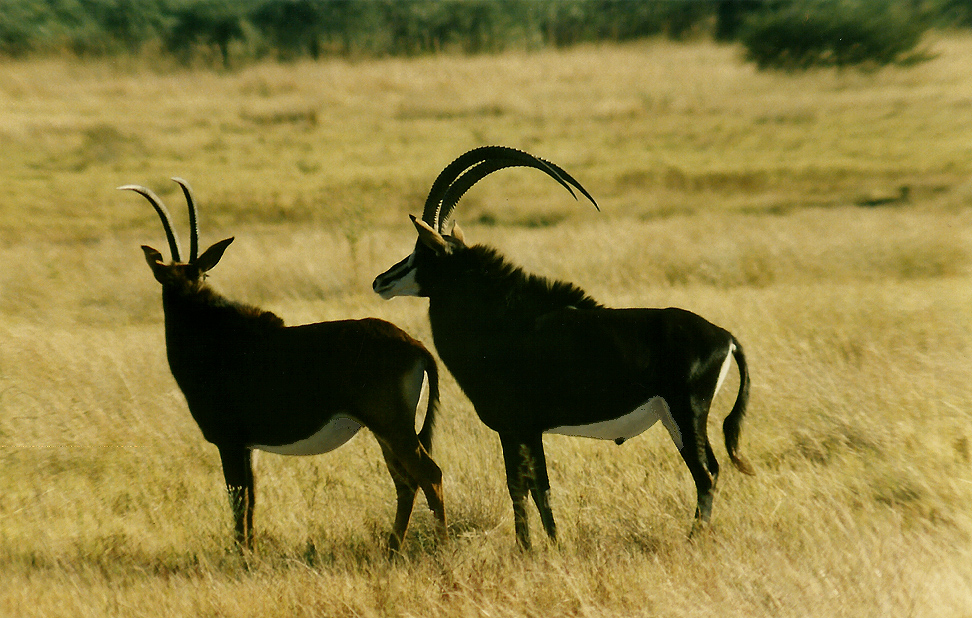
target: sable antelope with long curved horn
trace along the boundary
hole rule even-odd
[[[417,490],[420,486],[435,517],[439,534],[444,537],[446,529],[440,469],[429,455],[439,394],[437,363],[425,347],[393,324],[377,319],[335,321],[288,327],[273,313],[225,299],[204,281],[204,274],[216,265],[233,238],[222,240],[198,255],[198,232],[195,201],[186,181],[173,179],[181,186],[188,204],[191,234],[189,259],[184,263],[170,215],[161,200],[148,188],[134,185],[119,187],[145,196],[159,214],[173,260],[166,264],[160,251],[143,245],[146,260],[161,286],[169,366],[205,439],[218,447],[235,522],[236,540],[241,547],[253,547],[254,483],[251,460],[252,448],[285,455],[311,455],[331,451],[351,439],[363,425],[376,436],[397,491],[398,506],[388,549],[397,551],[406,532]],[[428,405],[422,429],[415,434],[415,414],[426,375],[429,386]]]
[[[572,284],[526,274],[486,245],[468,246],[459,227],[451,225],[452,212],[463,194],[486,175],[507,167],[526,166],[542,170],[573,194],[575,189],[595,203],[589,193],[560,167],[526,153],[503,147],[484,147],[467,152],[447,167],[433,183],[421,220],[411,217],[419,236],[413,253],[374,280],[374,290],[384,298],[405,295],[429,297],[429,319],[437,352],[473,404],[482,422],[499,433],[505,461],[508,487],[513,502],[516,537],[521,547],[530,545],[525,506],[528,492],[532,494],[548,536],[555,538],[556,528],[548,497],[549,485],[541,434],[555,433],[615,440],[619,445],[661,420],[673,439],[693,477],[698,492],[694,531],[709,520],[719,467],[707,437],[706,422],[711,402],[727,374],[733,357],[741,377],[736,400],[723,425],[726,447],[732,462],[744,473],[753,474],[752,468],[738,452],[738,442],[750,384],[743,348],[733,335],[693,313],[679,309],[607,309]]]

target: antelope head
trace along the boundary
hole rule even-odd
[[[472,186],[493,172],[510,167],[532,167],[548,174],[576,198],[575,188],[597,207],[593,197],[568,173],[553,163],[515,149],[497,146],[488,146],[472,150],[460,156],[443,170],[434,182],[427,198],[421,219],[409,215],[418,235],[414,252],[374,279],[373,290],[387,300],[396,296],[428,296],[439,280],[455,280],[459,273],[450,273],[450,269],[461,268],[457,261],[444,258],[462,253],[466,246],[462,232],[452,216],[457,203]]]
[[[117,189],[134,191],[145,197],[153,206],[160,218],[166,235],[172,259],[170,263],[166,265],[162,253],[150,246],[142,245],[146,260],[156,278],[163,286],[188,291],[197,289],[205,274],[218,263],[227,247],[235,239],[231,237],[215,243],[198,256],[198,228],[195,201],[189,184],[181,178],[172,178],[183,190],[188,205],[190,229],[190,248],[188,261],[183,262],[178,237],[173,226],[171,216],[162,201],[148,188],[136,185],[124,185]]]

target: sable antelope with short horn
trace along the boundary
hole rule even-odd
[[[525,273],[486,245],[467,245],[459,227],[452,224],[452,212],[463,194],[486,175],[503,168],[525,166],[542,170],[573,194],[576,188],[596,206],[592,197],[574,178],[554,164],[520,151],[502,147],[484,147],[468,152],[446,167],[433,184],[421,220],[411,217],[419,237],[412,254],[375,279],[373,289],[385,299],[401,295],[428,297],[431,329],[438,354],[473,404],[480,419],[499,434],[505,461],[508,487],[513,503],[516,538],[521,547],[530,545],[525,502],[531,492],[547,534],[555,539],[556,529],[548,495],[549,483],[542,441],[544,432],[615,440],[619,445],[661,420],[692,474],[698,492],[694,531],[709,520],[719,466],[707,437],[707,417],[711,403],[735,358],[740,377],[736,400],[723,425],[726,446],[732,463],[745,474],[754,471],[738,452],[741,425],[751,383],[742,346],[732,334],[683,309],[613,309],[602,306],[575,285]]]
[[[446,529],[440,469],[429,455],[439,394],[437,364],[427,348],[391,323],[376,319],[334,321],[288,327],[273,313],[226,299],[204,281],[206,273],[216,265],[233,238],[224,239],[199,254],[197,216],[192,190],[184,180],[173,179],[181,186],[188,204],[191,236],[189,258],[184,263],[172,220],[162,201],[148,188],[134,185],[119,187],[142,194],[160,215],[173,261],[167,264],[159,251],[143,245],[144,255],[162,290],[168,364],[205,439],[218,448],[235,522],[236,542],[242,547],[253,548],[254,481],[251,462],[252,449],[287,455],[311,455],[331,451],[351,439],[365,425],[377,438],[397,492],[397,511],[388,549],[397,551],[406,532],[417,490],[421,486],[442,537]],[[428,405],[422,429],[416,435],[415,416],[426,375],[429,383]]]

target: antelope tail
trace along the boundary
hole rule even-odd
[[[734,348],[732,353],[736,362],[740,376],[739,389],[736,400],[731,411],[724,421],[723,426],[726,448],[733,465],[741,472],[748,475],[756,475],[755,469],[739,452],[739,441],[742,423],[748,401],[750,382],[748,368],[743,349],[740,343],[733,337],[732,341]]]

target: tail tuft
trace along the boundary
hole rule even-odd
[[[730,452],[730,458],[735,467],[741,472],[750,476],[756,476],[756,470],[741,454]]]

